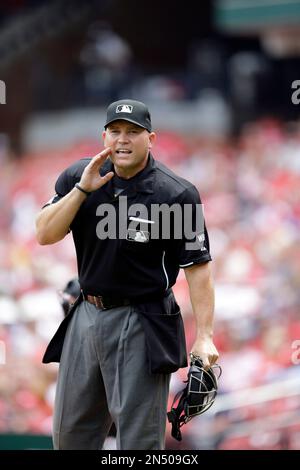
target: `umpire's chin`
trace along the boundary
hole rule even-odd
[[[125,178],[130,178],[145,168],[147,164],[148,158],[147,152],[142,155],[138,154],[132,150],[131,153],[124,153],[115,151],[111,154],[110,158],[113,164],[114,164],[115,170],[118,176]]]

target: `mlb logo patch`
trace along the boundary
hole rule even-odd
[[[202,234],[197,235],[197,238],[200,244],[200,250],[203,251],[207,251],[206,247],[204,245],[205,238],[205,234],[204,233],[200,233]]]
[[[203,243],[205,241],[205,237],[204,233],[197,235],[197,237],[200,243]]]
[[[147,231],[128,229],[127,236],[127,240],[129,241],[141,243],[148,243],[149,241],[150,235],[148,231]]]
[[[133,106],[131,105],[124,104],[122,105],[118,105],[116,109],[116,113],[132,113],[133,109]]]

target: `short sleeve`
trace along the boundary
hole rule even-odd
[[[175,256],[175,261],[180,268],[185,268],[194,264],[200,264],[211,261],[209,238],[204,217],[203,205],[202,205],[199,193],[194,186],[189,186],[182,194],[179,201],[182,211],[182,234],[180,238],[176,239],[174,235],[173,244],[173,256]]]
[[[62,172],[59,176],[55,184],[55,195],[45,204],[44,204],[42,208],[44,208],[59,201],[63,197],[71,191],[78,179],[72,170],[72,166]]]

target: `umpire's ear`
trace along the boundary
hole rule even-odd
[[[156,134],[154,132],[150,132],[148,138],[149,138],[149,142],[148,149],[150,150],[154,144],[156,139]]]

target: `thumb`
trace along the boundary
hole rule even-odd
[[[105,184],[110,180],[113,178],[114,174],[114,172],[110,171],[112,172],[109,172],[102,177],[102,181],[104,185]]]

